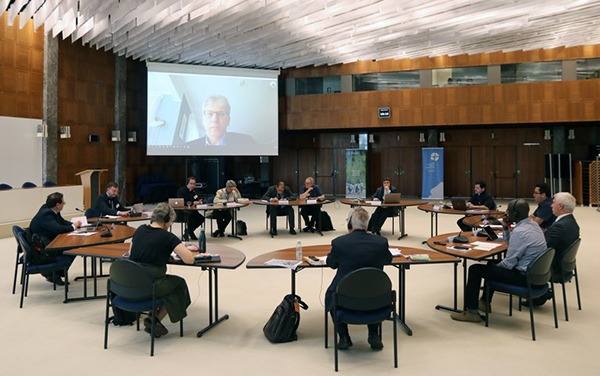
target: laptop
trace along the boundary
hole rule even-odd
[[[484,226],[483,227],[483,228],[487,235],[489,240],[492,241],[498,239],[498,236],[494,230],[488,225]]]
[[[169,198],[168,201],[169,206],[170,206],[173,208],[184,208],[185,206],[184,199],[182,198]]]
[[[136,205],[135,203],[131,209],[130,216],[133,217],[137,217],[142,215],[143,213],[143,203],[137,203]]]
[[[401,193],[390,193],[385,195],[384,196],[384,203],[389,204],[400,203],[401,195]]]
[[[467,210],[466,200],[463,198],[451,198],[451,201],[453,209],[458,210]]]
[[[100,218],[97,218],[94,224],[92,225],[83,226],[74,231],[77,233],[88,233],[97,231],[97,229],[100,224]]]

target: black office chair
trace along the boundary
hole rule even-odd
[[[24,230],[18,226],[13,226],[13,232],[23,253],[21,276],[21,287],[20,308],[23,308],[24,297],[27,296],[29,283],[29,276],[33,274],[50,273],[53,273],[53,280],[57,271],[64,270],[70,266],[70,261],[67,257],[59,256],[55,262],[42,265],[35,265],[32,263],[33,257],[33,252],[36,252],[26,239]],[[56,283],[53,283],[54,290],[56,290]]]
[[[46,181],[43,183],[43,187],[53,187],[57,185],[57,183],[53,181]]]
[[[267,206],[266,209],[266,215],[265,226],[266,230],[269,230],[269,217],[270,215],[269,210],[270,206]],[[286,229],[290,228],[289,227],[289,223],[288,218],[286,213],[279,214],[278,212],[277,216],[280,217],[285,217],[286,219]]]
[[[11,188],[13,187],[8,184],[4,183],[0,183],[0,191],[3,190],[8,190],[13,189]]]
[[[140,328],[139,321],[139,314],[142,313],[154,312],[164,304],[163,300],[156,296],[156,284],[150,273],[139,264],[133,261],[125,259],[114,260],[110,270],[110,276],[107,282],[107,294],[105,314],[104,349],[108,348],[108,327],[113,318],[109,316],[110,308],[114,306],[126,311],[138,313],[137,326],[138,332]],[[151,314],[152,321],[150,337],[151,337],[151,346],[150,355],[154,356],[154,334],[155,314]],[[180,336],[183,337],[183,319],[180,322]]]
[[[93,208],[89,208],[85,210],[85,214],[84,214],[86,218],[99,218],[101,215],[101,211],[97,209]]]
[[[34,188],[38,186],[35,183],[31,182],[27,181],[29,182],[26,182],[22,184],[22,188]]]
[[[486,281],[485,286],[485,302],[489,307],[489,292],[490,288],[500,292],[504,292],[509,294],[509,315],[512,316],[512,295],[516,295],[523,298],[527,298],[529,305],[532,340],[536,341],[535,332],[533,305],[532,300],[537,297],[541,297],[550,291],[552,294],[553,312],[554,316],[555,328],[558,328],[555,297],[553,284],[551,278],[551,272],[552,262],[555,252],[554,248],[548,248],[547,250],[535,258],[529,265],[525,273],[527,284],[526,286],[515,285],[496,281]],[[485,322],[487,328],[489,321],[489,309],[486,309]]]
[[[397,334],[396,293],[392,288],[392,283],[387,274],[383,270],[368,267],[356,270],[345,276],[339,283],[333,296],[333,309],[332,313],[334,330],[334,357],[335,371],[338,372],[338,342],[337,323],[341,322],[354,325],[379,324],[379,334],[381,338],[381,323],[386,320],[393,320],[394,368],[398,367],[397,352]],[[325,309],[325,348],[328,348],[328,313]]]
[[[395,209],[391,213],[387,215],[387,218],[391,218],[392,235],[394,235],[395,231],[395,219],[397,216],[399,221],[400,219],[400,208],[392,208]]]
[[[14,237],[17,242],[16,256],[15,263],[14,276],[13,280],[12,293],[14,295],[16,291],[16,284],[18,272],[19,264],[20,266],[23,262],[24,257],[23,252],[21,246],[20,246],[17,238],[19,234],[23,233],[24,231],[21,227],[17,226],[12,226],[12,230]]]
[[[571,282],[574,278],[575,282],[578,305],[578,309],[581,310],[581,304],[577,270],[576,265],[576,257],[581,241],[582,240],[579,238],[568,247],[564,254],[560,264],[560,274],[553,273],[552,278],[552,283],[558,283],[562,285],[563,299],[565,314],[565,320],[569,322],[565,283]]]

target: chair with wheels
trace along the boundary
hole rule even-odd
[[[125,259],[120,259],[114,261],[111,267],[109,279],[107,281],[107,295],[105,313],[104,350],[108,348],[108,327],[113,318],[109,316],[110,307],[117,307],[123,310],[136,313],[138,318],[137,321],[137,330],[140,330],[139,319],[140,313],[155,313],[164,303],[162,299],[156,297],[156,284],[150,273],[139,264],[133,261]],[[152,314],[151,317],[152,322],[150,335],[151,339],[150,356],[154,356],[154,328],[156,315]],[[183,337],[183,319],[180,322],[180,336]]]
[[[500,292],[504,292],[509,294],[509,315],[512,316],[512,296],[515,295],[528,300],[529,304],[530,320],[532,340],[536,341],[533,307],[533,298],[540,297],[551,291],[552,297],[553,309],[555,328],[558,328],[555,298],[553,284],[551,278],[551,272],[552,262],[555,252],[554,248],[548,248],[546,251],[536,257],[529,265],[525,273],[526,281],[526,286],[515,285],[491,280],[485,282],[485,302],[489,307],[489,293],[490,289]],[[487,328],[489,321],[489,308],[485,316],[485,323]]]
[[[32,263],[33,257],[33,253],[36,252],[27,240],[24,230],[18,226],[13,226],[13,232],[21,249],[23,252],[21,276],[21,287],[20,308],[23,307],[24,298],[28,294],[29,276],[33,274],[52,273],[54,281],[55,273],[62,270],[65,271],[71,265],[71,260],[65,256],[61,256],[57,257],[56,261],[52,263],[40,265],[36,265]],[[54,290],[56,290],[56,283],[53,283]]]
[[[555,283],[561,284],[562,288],[565,316],[565,320],[569,322],[566,292],[565,284],[573,280],[575,281],[578,309],[581,310],[581,303],[579,287],[579,277],[577,273],[576,260],[577,253],[581,242],[581,238],[579,238],[568,247],[560,261],[560,273],[552,273],[552,282]]]
[[[338,342],[337,323],[341,322],[354,325],[379,324],[379,334],[381,338],[381,325],[383,321],[392,320],[393,324],[393,348],[394,368],[398,367],[397,350],[397,326],[396,303],[396,293],[392,288],[392,283],[387,274],[382,270],[369,267],[355,270],[344,277],[339,283],[333,296],[333,309],[331,313],[333,319],[334,335],[334,359],[335,371],[338,372]],[[328,313],[325,309],[325,348],[328,348]]]

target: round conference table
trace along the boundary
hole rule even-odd
[[[434,237],[434,221],[435,223],[435,235],[439,234],[438,233],[438,214],[462,215],[463,216],[494,216],[496,217],[504,215],[504,212],[495,210],[472,209],[462,210],[455,209],[444,207],[443,205],[437,204],[425,203],[427,204],[422,204],[417,207],[420,210],[430,213],[430,236]]]
[[[407,235],[405,229],[405,208],[411,206],[416,206],[421,205],[425,203],[424,201],[417,201],[401,200],[397,203],[387,203],[380,201],[361,200],[355,199],[350,199],[344,198],[339,201],[343,204],[349,205],[352,207],[356,206],[367,207],[372,207],[397,208],[399,212],[399,231],[400,235],[397,240],[399,240]],[[394,216],[392,216],[392,236],[394,233]]]
[[[298,228],[298,232],[301,232],[302,227],[301,223],[301,214],[299,209],[303,206],[322,205],[329,204],[335,202],[334,197],[329,199],[319,200],[307,200],[299,199],[283,201],[287,203],[264,201],[266,200],[254,200],[253,203],[258,205],[269,206],[298,206],[298,223],[297,221]],[[323,236],[320,226],[321,226],[321,210],[319,210],[319,218],[318,222],[319,224],[319,228],[317,228],[317,232],[322,236]],[[267,225],[268,228],[268,222]]]
[[[98,227],[96,232],[84,234],[77,234],[74,232],[64,233],[60,234],[46,246],[46,249],[58,251],[76,248],[93,246],[102,244],[117,243],[122,242],[132,237],[136,229],[125,225],[121,225],[107,226],[103,225]],[[113,234],[110,236],[106,236],[107,233]]]
[[[201,204],[194,206],[173,207],[174,211],[181,212],[185,215],[186,227],[188,227],[189,216],[188,213],[195,211],[203,211],[204,218],[206,219],[206,212],[209,211],[231,210],[232,214],[232,233],[227,236],[232,237],[241,240],[243,239],[238,235],[237,230],[237,210],[233,209],[238,209],[249,205],[250,201],[245,202],[234,202],[205,204]],[[206,234],[208,239],[212,234]],[[202,225],[202,227],[205,227],[206,220]]]

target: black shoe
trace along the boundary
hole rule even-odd
[[[219,236],[219,230],[214,231],[211,235],[211,237],[212,237],[214,238]]]
[[[341,336],[338,343],[338,350],[346,350],[353,345],[350,337],[348,336]]]
[[[198,239],[194,233],[195,232],[190,231],[189,234],[189,239],[194,241],[198,240]]]
[[[224,237],[225,235],[224,236],[224,231],[223,230],[219,230],[219,237]]]
[[[296,235],[297,234],[295,230],[294,229],[290,229],[289,233],[292,235]]]
[[[368,338],[368,343],[370,344],[371,348],[372,349],[378,351],[383,349],[383,344],[379,336],[375,334],[376,335],[369,335]]]
[[[306,228],[305,226],[302,230],[302,232],[306,232],[305,233],[309,231],[310,231],[311,228],[308,226]]]
[[[310,227],[309,231],[312,233],[316,232],[316,229],[314,227]]]
[[[270,233],[271,237],[279,235],[278,234],[276,229],[272,229],[271,231],[270,229]]]
[[[189,239],[189,235],[186,233],[185,232],[182,236],[182,240],[184,241],[188,241]]]
[[[52,275],[45,277],[48,282],[61,286],[64,286],[65,284],[65,283],[60,276],[55,276],[54,279]]]
[[[167,334],[168,332],[167,328],[156,318],[155,320],[154,331],[154,338],[158,338]],[[144,318],[144,324],[145,326],[144,331],[149,334],[151,334],[151,320],[153,320],[149,317]],[[146,325],[147,320],[148,321],[148,325],[146,327]]]

